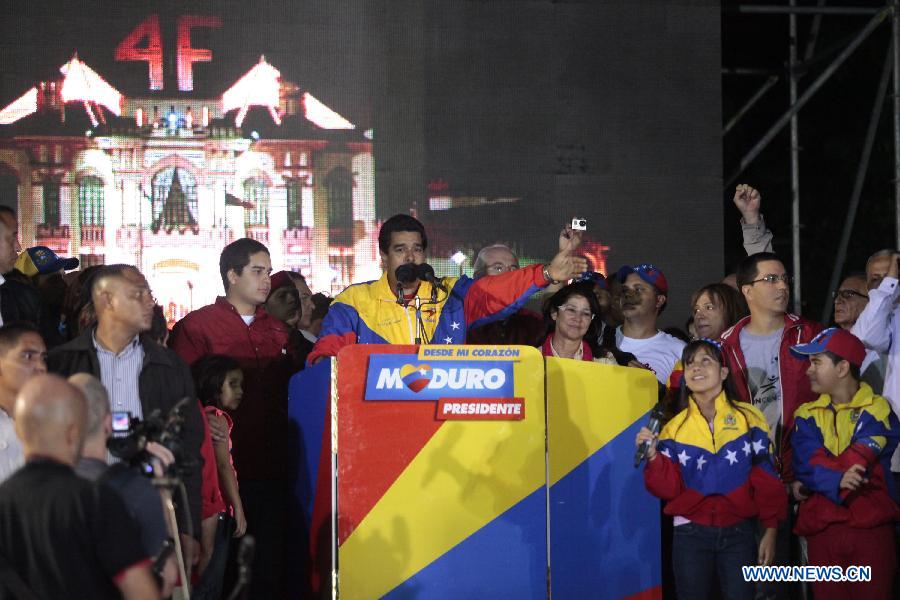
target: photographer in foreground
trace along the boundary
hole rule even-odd
[[[84,332],[72,341],[53,350],[47,360],[50,371],[67,377],[76,373],[88,373],[100,379],[109,394],[110,409],[115,412],[126,411],[133,417],[144,419],[156,411],[165,416],[184,398],[194,398],[193,382],[188,366],[172,351],[140,335],[151,328],[154,300],[146,279],[135,267],[126,265],[110,265],[99,268],[91,284],[91,296],[97,318],[97,326]],[[187,565],[195,564],[199,557],[201,460],[200,446],[203,435],[203,426],[198,404],[194,401],[186,403],[177,465],[187,492],[189,507],[179,506],[181,515],[189,514],[192,535],[186,535],[188,522],[181,518],[181,542]]]
[[[153,580],[146,554],[140,546],[138,530],[118,495],[106,486],[93,484],[77,476],[72,469],[83,443],[86,411],[84,396],[78,389],[57,376],[41,374],[29,380],[18,394],[14,410],[16,432],[23,444],[26,464],[0,486],[0,597],[49,599],[68,598],[151,600],[159,598],[159,592]]]
[[[76,474],[91,481],[97,481],[107,485],[117,492],[140,530],[141,545],[145,553],[154,559],[154,570],[159,578],[164,597],[170,597],[177,580],[177,568],[170,540],[174,533],[167,526],[160,494],[149,479],[139,469],[121,462],[110,466],[107,462],[107,442],[113,432],[112,420],[107,392],[100,381],[95,377],[86,373],[79,373],[70,377],[68,381],[85,395],[87,411],[84,445],[79,459],[75,466]],[[145,450],[153,456],[154,478],[164,477],[166,469],[174,463],[174,457],[168,449],[156,442],[149,442]]]

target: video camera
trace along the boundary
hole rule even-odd
[[[107,446],[112,455],[137,468],[148,477],[152,477],[154,473],[152,462],[153,457],[146,449],[148,442],[157,442],[171,451],[175,458],[174,468],[180,473],[193,468],[195,460],[184,456],[181,436],[185,417],[184,412],[191,399],[186,397],[180,401],[164,416],[161,409],[156,409],[142,420],[126,412],[117,412],[113,414],[113,435],[107,442]]]

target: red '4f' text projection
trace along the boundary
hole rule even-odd
[[[147,61],[149,68],[149,89],[162,91],[164,78],[163,69],[163,49],[161,41],[159,18],[156,13],[147,17],[120,42],[115,50],[115,60],[120,61]],[[208,49],[191,47],[191,30],[198,27],[219,28],[223,25],[219,16],[182,15],[177,21],[177,67],[178,87],[180,91],[193,91],[193,62],[210,62],[212,58],[212,51]]]

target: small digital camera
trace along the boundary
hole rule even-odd
[[[587,229],[587,220],[583,218],[573,218],[571,223],[571,227],[573,230],[586,231]]]

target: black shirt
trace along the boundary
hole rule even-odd
[[[141,548],[139,532],[121,500],[113,490],[78,477],[71,467],[48,459],[36,459],[30,461],[0,486],[0,550],[5,560],[39,598],[121,598],[113,579],[147,558]],[[0,598],[12,597],[0,582]]]
[[[89,458],[81,458],[75,467],[76,474],[88,480],[105,484],[117,492],[140,530],[140,536],[142,547],[148,556],[155,557],[159,554],[169,536],[164,514],[161,496],[150,480],[135,469],[122,462],[110,465],[101,460]]]

